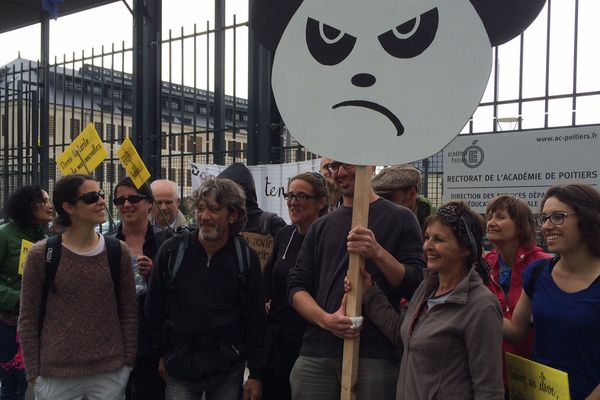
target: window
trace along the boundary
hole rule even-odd
[[[106,124],[107,139],[110,141],[114,141],[114,128],[115,128],[114,124]]]
[[[202,151],[202,138],[200,137],[196,137],[195,135],[191,134],[187,136],[187,151],[198,154],[196,153],[201,153]]]
[[[54,138],[56,129],[56,119],[54,115],[50,115],[49,118],[49,138]]]
[[[95,121],[94,126],[99,135],[102,141],[103,139],[104,141],[103,128],[102,123],[98,122],[96,122]]]
[[[78,119],[71,118],[70,121],[70,128],[71,140],[74,140],[80,132],[81,131],[80,126],[80,120]]]
[[[124,141],[125,137],[126,126],[120,125],[118,127],[118,139],[119,143],[122,143]]]
[[[119,164],[118,169],[118,179],[119,181],[126,177],[126,172],[124,168]]]

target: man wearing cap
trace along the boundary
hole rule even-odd
[[[429,215],[435,212],[435,209],[427,199],[418,196],[418,189],[420,182],[420,173],[418,169],[408,164],[386,167],[372,179],[372,187],[375,193],[380,196],[395,203],[408,208],[416,215],[420,225],[422,226]]]

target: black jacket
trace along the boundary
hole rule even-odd
[[[146,356],[155,354],[153,343],[145,322],[144,313],[145,293],[137,296],[138,316],[138,341],[137,356]],[[148,223],[145,239],[142,249],[143,254],[154,261],[161,245],[168,237],[169,233],[158,226],[154,226]],[[122,223],[119,223],[116,231],[109,233],[104,236],[116,238],[122,241],[126,239],[122,231]]]
[[[148,327],[160,354],[165,354],[172,350],[175,340],[206,338],[228,338],[243,352],[252,378],[260,379],[266,320],[260,265],[258,257],[254,251],[250,249],[250,264],[243,284],[239,274],[239,266],[232,237],[225,246],[209,257],[198,240],[198,230],[190,232],[191,240],[171,287],[168,282],[169,256],[175,256],[182,238],[173,238],[165,242],[159,251],[150,279],[146,301],[145,314]]]

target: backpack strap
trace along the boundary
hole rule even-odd
[[[246,286],[246,279],[247,273],[249,269],[250,263],[250,253],[248,245],[242,237],[238,236],[234,236],[234,245],[236,253],[236,257],[238,262],[238,276],[240,280],[241,284],[241,299],[243,312],[245,315],[247,311]]]
[[[264,211],[260,214],[259,221],[259,233],[264,234],[271,235],[271,223],[273,218],[277,216],[277,214],[272,212]]]
[[[119,316],[121,313],[120,281],[121,273],[121,247],[120,240],[112,237],[105,237],[105,243],[110,271],[117,304],[117,309]]]
[[[182,239],[179,244],[174,258],[173,257],[173,251],[170,251],[168,261],[167,282],[169,286],[169,290],[171,289],[175,278],[182,264],[185,253],[189,247],[191,232],[185,230],[182,235]]]
[[[242,238],[238,236],[234,236],[234,243],[238,265],[238,270],[239,274],[242,284],[242,288],[245,289],[245,285],[246,275],[249,268],[250,260],[250,255],[248,246]]]
[[[42,328],[44,323],[47,305],[48,296],[50,291],[55,292],[54,281],[60,260],[62,245],[62,235],[58,234],[57,236],[52,236],[47,239],[45,251],[46,255],[45,260],[45,274],[39,311],[38,320],[38,336],[41,336]]]

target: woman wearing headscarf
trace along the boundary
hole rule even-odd
[[[364,288],[363,311],[391,341],[403,352],[396,396],[398,400],[454,399],[469,400],[490,399],[501,400],[504,396],[502,377],[502,313],[497,299],[485,286],[489,276],[487,264],[481,259],[483,231],[483,220],[462,202],[449,202],[426,220],[423,247],[427,265],[424,280],[414,294],[409,304],[397,312],[367,273],[363,274]]]

